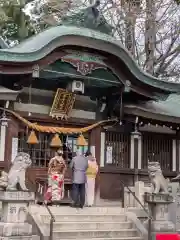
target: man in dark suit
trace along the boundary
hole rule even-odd
[[[72,167],[73,177],[73,194],[72,192],[73,200],[74,203],[73,203],[72,207],[78,207],[83,208],[85,203],[85,191],[86,175],[86,171],[88,167],[88,160],[85,156],[81,155],[80,151],[78,150],[75,157],[72,160],[70,164],[71,169]]]

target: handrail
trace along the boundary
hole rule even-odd
[[[122,180],[120,180],[121,184],[126,187],[133,196],[137,202],[138,202],[145,212],[148,218],[150,217],[150,215],[146,208],[144,206],[139,199],[135,194],[129,187],[129,186],[125,184]]]
[[[43,207],[44,205],[47,210],[50,216],[50,227],[49,240],[53,240],[53,223],[55,222],[55,218],[51,211],[49,207],[46,203],[44,199],[43,193],[42,195],[39,191],[38,194],[40,194],[42,198]],[[36,180],[35,179],[35,183],[41,185],[41,183]],[[35,188],[35,196],[37,193],[37,188]],[[34,184],[29,178],[28,180],[34,185]]]
[[[147,210],[136,195],[135,194],[129,187],[129,186],[125,184],[121,179],[120,182],[120,183],[129,190],[129,191],[135,199],[140,205],[142,207],[148,218],[148,240],[151,240],[152,239],[151,234],[151,224],[153,219],[150,212],[147,211]]]
[[[55,222],[55,218],[47,204],[46,204],[44,200],[43,201],[43,206],[45,206],[50,216],[50,227],[49,240],[53,240],[53,223]]]
[[[49,240],[53,240],[53,223],[55,222],[55,218],[51,211],[49,207],[46,203],[44,199],[43,193],[42,195],[40,192],[40,194],[42,198],[43,207],[44,205],[47,210],[50,216],[50,227]],[[36,183],[41,185],[41,183],[36,180],[35,183],[36,181]],[[37,191],[36,192],[37,194]]]
[[[153,239],[151,237],[151,223],[153,219],[151,215],[147,210],[144,205],[143,205],[139,199],[135,194],[129,187],[129,186],[125,184],[121,179],[120,182],[123,186],[127,188],[132,195],[142,208],[146,214],[148,219],[148,240],[149,240]],[[50,216],[50,231],[49,240],[53,240],[53,223],[55,222],[55,218],[51,211],[49,207],[44,200],[44,196],[39,191],[38,193],[42,198],[43,199],[42,202],[43,204],[46,208]],[[41,183],[36,180],[36,184],[38,184],[43,187]],[[35,193],[37,193],[37,187],[35,190]],[[29,179],[32,184],[33,182]]]

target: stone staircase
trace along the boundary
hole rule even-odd
[[[132,222],[128,220],[125,209],[118,207],[96,207],[80,209],[78,210],[73,208],[60,206],[61,207],[50,207],[50,209],[55,218],[55,221],[53,225],[53,240],[64,240],[75,239],[92,240],[94,239],[101,240],[105,239],[110,240],[142,240],[142,238]],[[43,206],[32,205],[30,208],[30,213],[34,221],[40,230],[41,234],[44,238],[49,236],[50,230],[50,217],[47,209]]]

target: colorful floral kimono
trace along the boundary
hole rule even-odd
[[[48,202],[59,201],[63,199],[64,195],[64,176],[65,168],[66,168],[64,160],[61,158],[59,159],[55,157],[50,161],[48,175],[48,188],[45,194],[45,200]]]
[[[48,187],[45,198],[48,202],[55,201],[61,201],[59,200],[63,199],[64,195],[64,178],[63,174],[53,173],[55,174],[50,175],[48,178]]]

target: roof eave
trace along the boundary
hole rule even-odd
[[[172,115],[166,115],[161,113],[153,112],[152,109],[150,111],[148,108],[144,108],[137,105],[125,105],[124,108],[124,112],[127,114],[129,114],[146,118],[151,120],[155,120],[165,122],[169,122],[173,123],[180,124],[180,117],[170,116]]]
[[[167,92],[168,93],[173,93],[180,92],[180,84],[166,82],[152,76],[146,73],[142,70],[140,68],[133,59],[129,52],[124,48],[125,47],[112,37],[106,34],[101,33],[96,31],[84,28],[80,28],[71,26],[58,26],[47,30],[31,38],[12,48],[8,49],[0,49],[0,63],[10,63],[14,62],[19,63],[28,63],[37,61],[43,58],[49,54],[54,50],[59,47],[70,45],[75,46],[86,47],[91,48],[96,50],[100,50],[113,55],[121,59],[126,65],[131,73],[140,81],[148,85]]]

